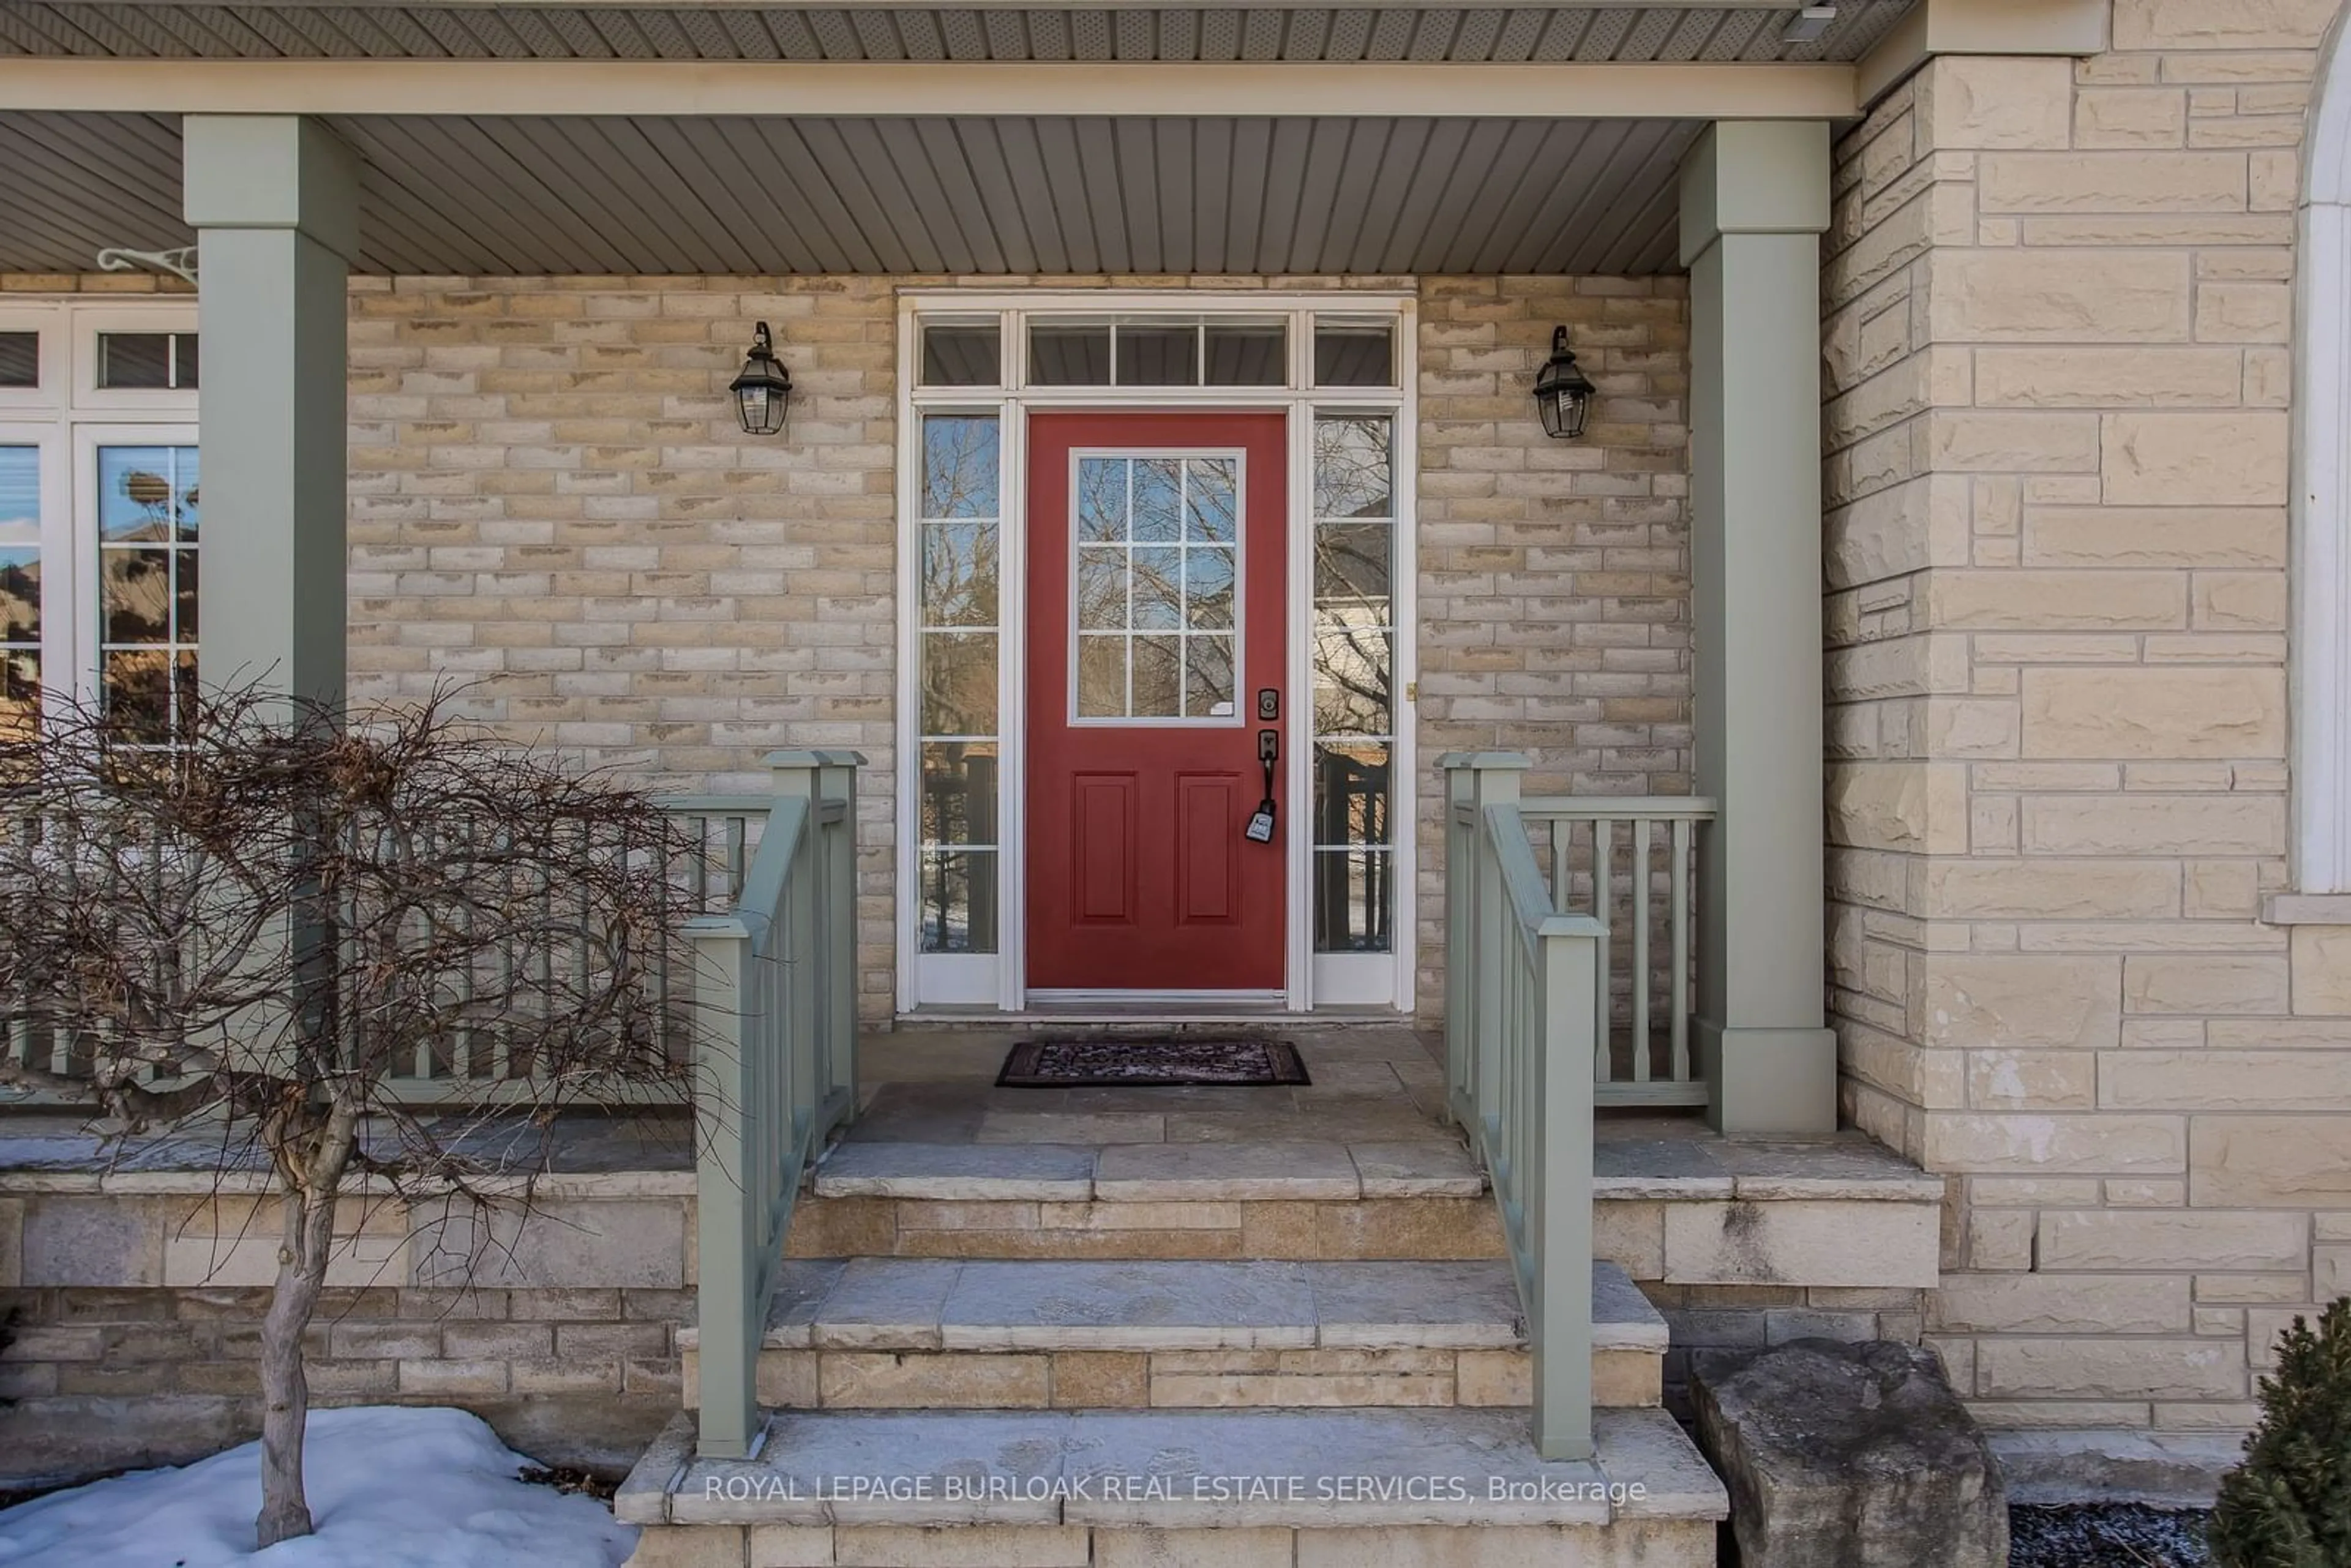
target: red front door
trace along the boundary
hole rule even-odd
[[[1266,789],[1258,735],[1285,728],[1285,420],[1280,414],[1038,413],[1029,420],[1027,985],[1044,989],[1280,990],[1284,979],[1286,817],[1269,843],[1245,836]],[[1272,693],[1280,716],[1259,720],[1259,694]]]

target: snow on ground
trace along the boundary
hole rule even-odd
[[[306,1490],[317,1532],[259,1553],[254,1550],[254,1521],[260,1501],[260,1447],[247,1444],[183,1468],[134,1472],[0,1511],[0,1564],[7,1568],[210,1568],[249,1563],[257,1568],[617,1568],[633,1549],[637,1530],[616,1522],[603,1503],[515,1479],[529,1460],[507,1449],[480,1418],[457,1409],[380,1406],[312,1411],[305,1450]]]

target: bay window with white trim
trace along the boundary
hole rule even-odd
[[[135,736],[167,744],[180,729],[196,685],[201,487],[194,399],[199,372],[193,308],[76,302],[0,306],[0,736],[18,737],[72,706],[95,707],[127,723]]]

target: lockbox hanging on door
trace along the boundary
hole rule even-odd
[[[1279,732],[1272,729],[1263,729],[1258,732],[1258,754],[1264,774],[1263,796],[1245,831],[1245,837],[1252,842],[1271,843],[1275,833],[1277,810],[1275,798],[1275,771],[1279,755]],[[1273,693],[1259,692],[1259,706],[1262,713]]]

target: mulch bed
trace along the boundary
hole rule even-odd
[[[2212,1560],[2203,1542],[2209,1513],[2201,1511],[2165,1511],[2141,1505],[2116,1503],[2054,1507],[2015,1506],[2011,1509],[2011,1568],[2210,1568]]]

